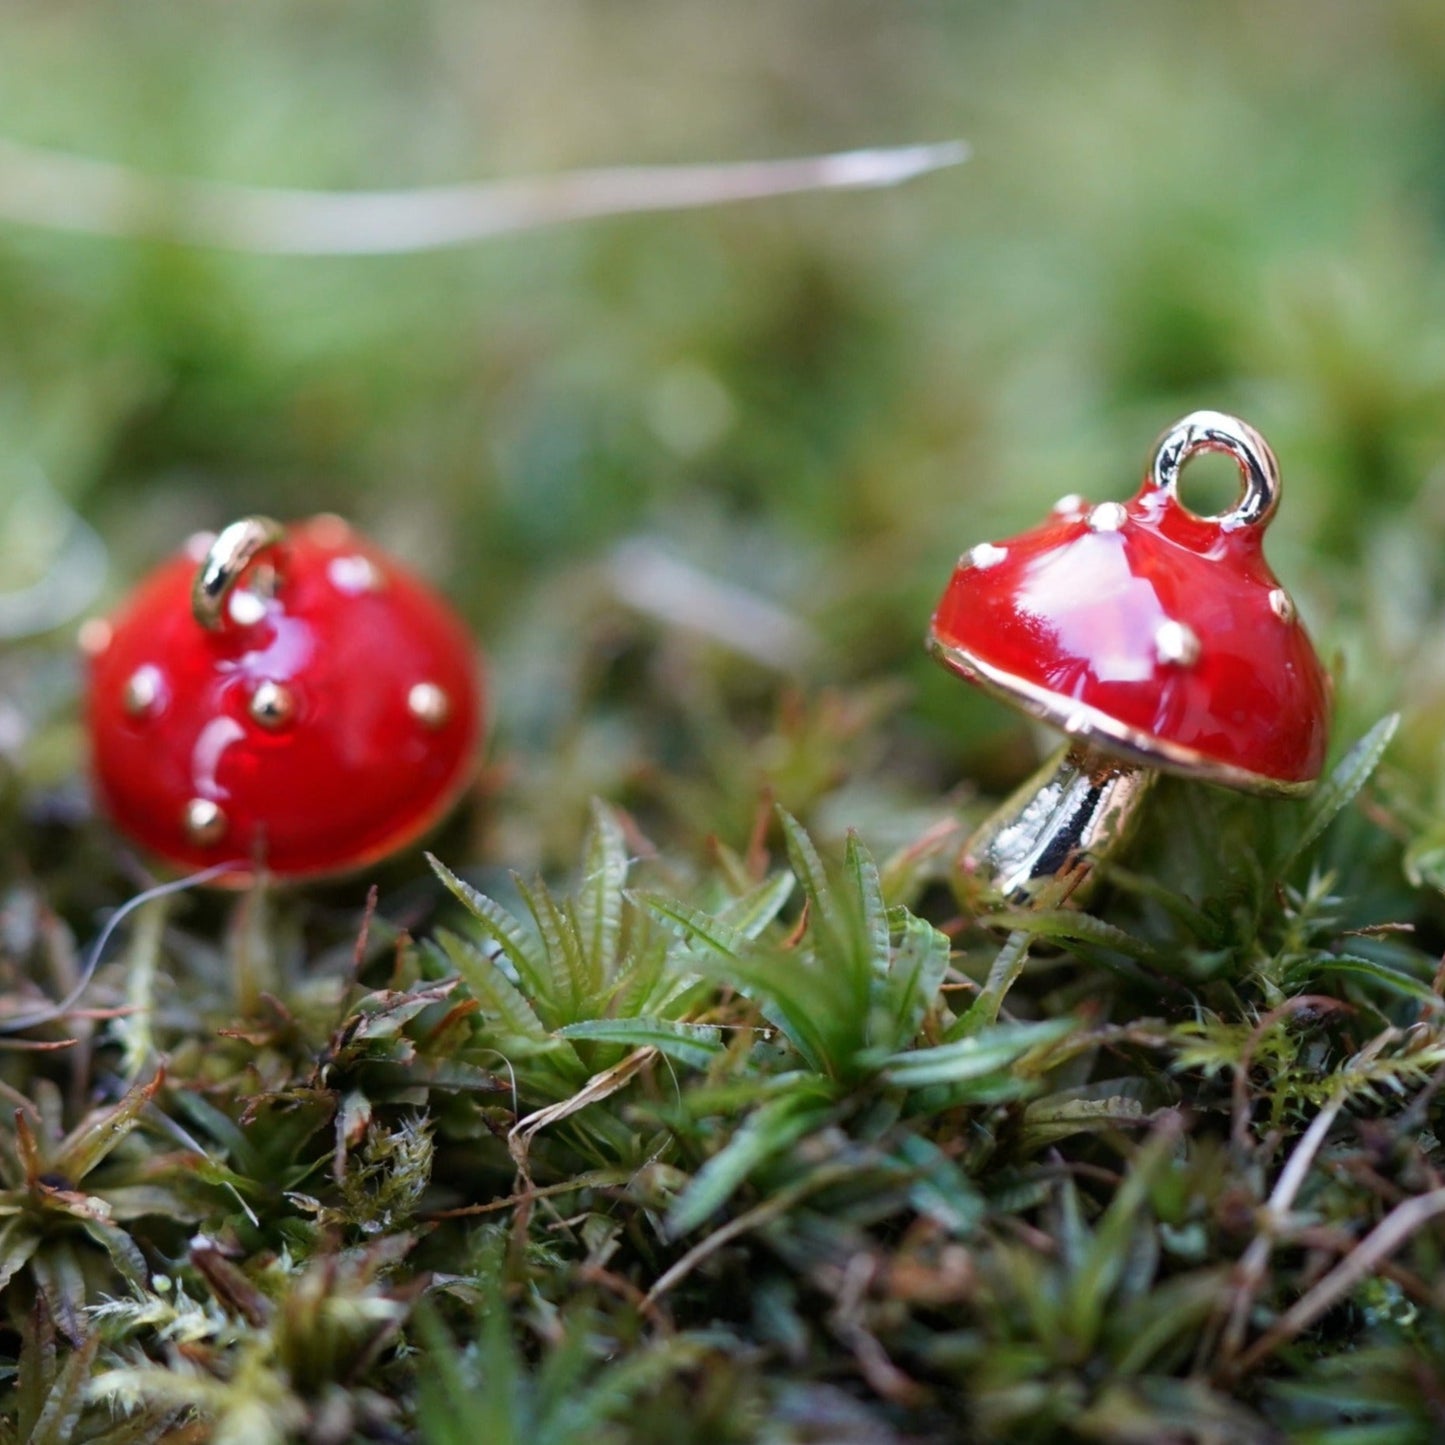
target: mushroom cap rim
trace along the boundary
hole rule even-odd
[[[1121,722],[1099,708],[1060,695],[978,658],[970,650],[943,641],[930,629],[926,646],[943,665],[981,690],[1031,716],[1127,762],[1259,796],[1300,797],[1313,790],[1318,778],[1295,781],[1278,779],[1211,758],[1195,749],[1157,737],[1148,731]]]
[[[387,840],[348,861],[314,868],[272,872],[263,859],[222,859],[219,866],[228,870],[208,882],[206,886],[220,891],[243,891],[263,886],[272,889],[335,883],[352,877],[382,863],[391,861],[423,840],[440,826],[472,788],[481,766],[479,741],[465,765],[427,812],[399,842]],[[169,854],[162,849],[147,847],[144,852],[151,860],[179,876],[197,872],[196,864]]]

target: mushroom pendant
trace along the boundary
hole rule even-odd
[[[223,881],[239,885],[258,873],[289,879],[335,874],[366,865],[414,840],[449,808],[473,773],[481,727],[481,681],[475,648],[464,624],[429,586],[329,514],[286,528],[264,517],[245,518],[163,564],[127,600],[112,620],[87,623],[80,638],[90,664],[87,709],[94,779],[100,801],[118,826],[150,852],[173,864],[199,868],[235,863]]]
[[[963,555],[929,626],[928,645],[939,660],[961,677],[1067,734],[1067,747],[996,812],[966,844],[960,863],[970,891],[1019,907],[1050,908],[1078,900],[1100,861],[1121,842],[1159,770],[1257,794],[1287,796],[1306,792],[1320,774],[1328,738],[1331,687],[1289,595],[1275,579],[1263,555],[1263,536],[1281,495],[1277,462],[1261,435],[1242,421],[1218,412],[1199,410],[1162,435],[1139,493],[1127,504],[1063,498],[1045,524],[1005,542],[979,544]],[[1239,468],[1243,491],[1232,511],[1200,517],[1176,495],[1181,467],[1206,450],[1229,454]]]

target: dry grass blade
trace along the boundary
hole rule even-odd
[[[614,1066],[595,1075],[572,1096],[528,1115],[516,1123],[507,1135],[509,1150],[519,1169],[525,1176],[530,1141],[537,1132],[617,1092],[660,1054],[656,1048],[649,1046],[638,1050]]]
[[[629,166],[561,173],[551,176],[409,190],[354,192],[274,189],[158,177],[116,164],[31,147],[0,140],[0,219],[103,236],[162,240],[257,253],[303,255],[355,255],[412,252],[465,244],[493,236],[606,216],[694,208],[821,190],[888,187],[967,160],[969,149],[962,141],[852,151],[800,158],[699,165]]]
[[[646,1294],[646,1303],[653,1303],[687,1276],[704,1260],[732,1240],[789,1212],[793,1206],[809,1195],[846,1179],[850,1171],[846,1166],[820,1168],[751,1209],[737,1216],[704,1238],[661,1275]]]
[[[790,673],[809,662],[820,650],[821,640],[809,623],[776,603],[735,582],[708,573],[667,552],[650,540],[635,537],[622,542],[608,563],[608,577],[615,594],[630,607],[671,627],[683,628],[709,638],[768,667]]]
[[[1445,1187],[1406,1200],[1387,1215],[1369,1235],[1274,1324],[1240,1359],[1240,1369],[1247,1372],[1281,1345],[1300,1334],[1366,1278],[1416,1232],[1445,1211]]]
[[[1243,1342],[1252,1305],[1267,1270],[1276,1235],[1303,1185],[1316,1155],[1323,1144],[1344,1103],[1341,1097],[1320,1110],[1291,1154],[1265,1206],[1260,1231],[1251,1242],[1238,1266],[1235,1291],[1224,1333],[1223,1348],[1226,1359],[1235,1356]]]

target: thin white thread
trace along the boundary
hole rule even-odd
[[[230,860],[177,880],[157,885],[129,899],[110,916],[90,950],[79,980],[66,998],[42,1010],[0,1021],[0,1035],[18,1032],[60,1019],[71,1012],[92,981],[106,946],[123,919],[148,902],[206,884],[217,878],[248,866],[245,861]]]

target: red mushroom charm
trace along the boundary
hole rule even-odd
[[[1276,461],[1260,434],[1234,417],[1204,410],[1186,417],[1161,438],[1140,492],[1127,504],[1064,498],[1046,524],[1001,544],[981,543],[963,556],[932,620],[927,643],[936,656],[959,675],[1069,735],[1065,751],[989,820],[966,846],[962,866],[978,886],[1017,905],[1054,907],[1075,894],[1101,859],[1120,839],[1157,769],[1259,794],[1290,795],[1306,791],[1321,772],[1329,726],[1330,686],[1291,599],[1269,570],[1261,544],[1281,491]],[[1178,473],[1191,456],[1204,451],[1224,451],[1239,467],[1244,491],[1233,510],[1210,518],[1190,512],[1177,497]]]
[[[149,851],[174,864],[199,868],[235,861],[226,883],[243,883],[256,871],[287,879],[347,872],[406,845],[442,816],[472,775],[481,729],[481,680],[475,650],[466,628],[439,597],[393,559],[361,540],[339,517],[321,516],[287,530],[267,518],[246,518],[156,569],[110,621],[86,624],[81,643],[89,658],[88,717],[96,791],[116,824]]]

